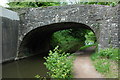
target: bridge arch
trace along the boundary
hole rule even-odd
[[[39,27],[36,28],[28,32],[24,37],[19,47],[18,57],[19,55],[19,57],[24,56],[36,54],[38,54],[42,53],[41,55],[49,51],[50,41],[51,36],[54,32],[67,29],[80,28],[86,29],[90,30],[96,35],[95,31],[89,27],[89,26],[82,23],[72,22],[63,22],[59,23],[56,23],[52,24]]]
[[[18,51],[17,53],[20,52],[19,49],[21,43],[25,40],[25,36],[31,33],[31,31],[33,31],[39,28],[40,30],[43,27],[54,24],[54,26],[58,26],[56,25],[60,23],[66,23],[61,26],[63,26],[67,23],[72,22],[84,24],[90,27],[96,35],[98,43],[98,48],[101,49],[107,48],[111,46],[114,47],[119,47],[118,34],[118,18],[119,18],[117,14],[118,14],[119,10],[118,6],[114,7],[98,5],[69,5],[67,6],[58,6],[50,7],[40,8],[42,7],[36,8],[31,8],[21,9],[20,14],[20,24],[19,28],[18,43],[17,47]],[[17,55],[19,55],[18,53]]]

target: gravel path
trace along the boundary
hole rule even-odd
[[[74,78],[102,78],[101,74],[96,71],[95,67],[94,67],[90,58],[91,53],[93,53],[93,49],[92,51],[93,48],[89,48],[84,51],[78,51],[75,53],[77,56],[76,60],[74,62],[73,72]]]

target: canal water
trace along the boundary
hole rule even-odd
[[[32,56],[25,59],[23,59],[16,61],[4,63],[2,65],[2,77],[5,78],[35,78],[36,75],[40,75],[42,77],[48,77],[47,74],[48,71],[44,64],[45,60],[43,57],[45,56],[37,55],[36,56]],[[78,51],[74,53],[72,53],[76,55],[76,59],[77,59],[74,63],[74,65],[77,65],[77,67],[74,67],[72,68],[76,70],[75,73],[81,73],[78,71],[83,71],[81,70],[85,71],[83,69],[80,70],[79,70],[81,66],[82,65],[83,67],[84,65],[83,63],[88,62],[91,60],[87,58],[94,52],[95,52],[95,47],[93,46],[94,47],[87,48],[87,49],[82,51]],[[94,69],[93,70],[88,68],[90,68],[90,66],[87,66],[87,68],[83,68],[86,70],[86,69],[91,71],[92,73],[92,71],[96,73]],[[84,61],[85,61],[85,62],[81,62],[82,64],[81,64],[80,63],[81,60]],[[86,75],[85,75],[81,77],[86,77]],[[73,75],[75,76],[78,74]],[[87,72],[89,71],[86,71],[86,73]],[[82,72],[81,74],[83,74]]]
[[[5,78],[35,78],[36,75],[41,75],[39,76],[46,77],[47,75],[47,73],[48,71],[43,63],[45,62],[45,58],[44,60],[43,56],[37,55],[36,56],[32,56],[28,58],[19,60],[17,61],[10,62],[4,63],[2,65],[2,77]]]

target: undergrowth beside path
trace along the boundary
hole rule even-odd
[[[120,49],[106,48],[108,49],[103,49],[102,51],[102,49],[98,52],[97,52],[91,56],[91,58],[95,67],[97,71],[101,73],[105,78],[118,78],[118,63],[119,59],[120,59],[118,54],[119,50]]]

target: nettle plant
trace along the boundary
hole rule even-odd
[[[46,62],[44,63],[46,66],[46,68],[50,71],[48,73],[51,78],[64,78],[64,79],[68,78],[72,78],[73,77],[72,74],[72,70],[73,62],[75,58],[74,56],[69,53],[64,53],[66,52],[61,53],[62,51],[58,49],[58,46],[56,47],[55,48],[52,52],[51,49],[49,52],[49,56],[47,57],[45,57]]]

